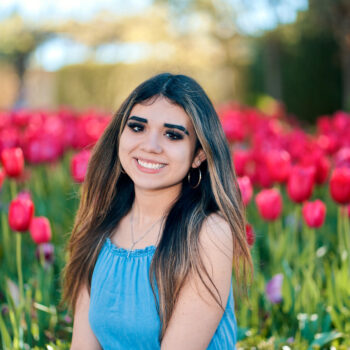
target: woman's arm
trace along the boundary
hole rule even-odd
[[[102,348],[99,343],[92,330],[89,323],[88,317],[90,298],[88,291],[85,285],[81,287],[77,300],[75,310],[73,326],[73,330],[72,341],[70,350],[101,350]]]
[[[206,350],[218,326],[223,315],[223,312],[206,288],[198,276],[191,276],[186,282],[182,288],[161,345],[161,350]],[[200,253],[203,263],[220,294],[224,309],[226,307],[231,285],[233,254],[233,242],[230,227],[226,221],[217,214],[213,214],[203,223],[200,235]],[[203,279],[217,298],[217,292],[203,272]]]

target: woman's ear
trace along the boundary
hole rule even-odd
[[[192,165],[193,168],[196,168],[200,166],[202,162],[206,160],[206,156],[205,153],[201,147],[197,152],[196,156],[194,158]]]

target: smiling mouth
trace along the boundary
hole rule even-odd
[[[152,169],[158,169],[162,168],[166,166],[166,164],[162,163],[157,163],[147,162],[136,158],[136,160],[138,163],[140,165],[145,168]]]

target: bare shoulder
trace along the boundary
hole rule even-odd
[[[204,221],[201,229],[200,236],[200,245],[202,246],[204,254],[211,256],[212,259],[216,260],[220,255],[222,259],[225,255],[228,260],[233,261],[233,237],[230,225],[220,212],[210,214]]]
[[[206,349],[208,346],[221,320],[229,295],[231,285],[232,271],[232,246],[233,244],[230,226],[222,216],[218,214],[210,214],[204,221],[199,233],[199,250],[200,258],[208,275],[201,270],[199,277],[197,270],[187,276],[186,280],[180,291],[178,298],[161,346],[161,350],[180,349]]]

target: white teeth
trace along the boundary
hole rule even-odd
[[[155,163],[150,163],[144,162],[138,159],[139,160],[137,160],[140,165],[146,168],[153,169],[159,169],[165,166],[165,164]]]

